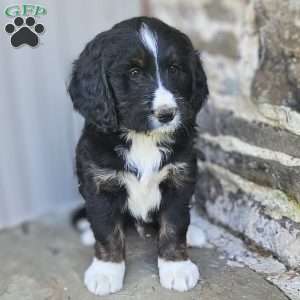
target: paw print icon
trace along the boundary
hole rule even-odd
[[[26,44],[32,47],[34,47],[38,45],[39,41],[39,35],[43,33],[45,29],[43,24],[38,23],[37,25],[35,19],[32,17],[27,17],[25,21],[24,18],[20,17],[16,17],[13,23],[6,24],[5,29],[5,31],[9,34],[11,34],[11,45],[14,47],[18,47],[24,44]]]

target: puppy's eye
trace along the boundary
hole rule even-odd
[[[177,74],[179,70],[179,67],[177,65],[173,64],[171,65],[170,65],[168,69],[169,73],[173,74]]]
[[[129,71],[129,73],[130,77],[134,78],[141,74],[141,69],[137,67],[133,67],[135,68],[131,68]]]

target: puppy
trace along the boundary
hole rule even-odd
[[[196,173],[196,161],[193,149],[193,140],[195,133],[195,118],[208,96],[207,80],[199,58],[188,37],[179,31],[154,18],[138,17],[118,23],[111,29],[99,34],[88,44],[75,62],[69,87],[69,91],[74,107],[85,119],[85,125],[76,150],[77,172],[79,180],[79,190],[86,202],[86,211],[95,239],[95,255],[90,266],[86,271],[84,280],[87,287],[94,294],[103,295],[115,292],[122,288],[125,271],[125,237],[124,232],[125,221],[128,215],[140,226],[146,223],[154,223],[158,225],[158,266],[161,285],[166,288],[181,291],[185,291],[194,287],[199,279],[198,267],[188,258],[186,237],[189,224],[189,203],[193,193]]]

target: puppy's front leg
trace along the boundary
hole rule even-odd
[[[95,256],[91,264],[85,273],[84,281],[89,291],[97,295],[104,295],[118,291],[122,288],[125,271],[125,242],[123,230],[122,218],[119,202],[117,198],[110,194],[105,192],[101,192],[94,198],[89,198],[87,201],[87,212],[90,223],[96,239],[95,248]]]
[[[194,287],[197,283],[200,277],[198,268],[189,258],[187,252],[186,235],[190,219],[189,212],[189,201],[190,193],[186,190],[179,191],[177,190],[169,190],[164,192],[163,197],[163,201],[160,214],[160,225],[158,245],[158,263],[160,282],[163,287],[180,291],[186,291]]]

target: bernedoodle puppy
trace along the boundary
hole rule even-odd
[[[185,291],[194,287],[199,279],[199,272],[197,267],[189,258],[187,251],[187,232],[190,221],[189,204],[193,193],[196,173],[196,160],[193,150],[193,141],[195,133],[195,118],[208,96],[207,80],[198,55],[187,36],[157,19],[146,17],[138,17],[118,23],[111,29],[101,33],[88,43],[74,64],[69,90],[75,108],[85,119],[85,125],[77,147],[76,156],[80,192],[86,202],[86,211],[95,239],[95,256],[85,275],[85,285],[94,294],[103,295],[115,292],[122,288],[125,271],[125,238],[124,231],[125,221],[129,216],[139,227],[150,222],[158,225],[158,263],[160,282],[163,287],[180,291]]]

